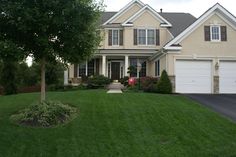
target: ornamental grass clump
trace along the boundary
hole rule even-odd
[[[21,125],[23,125],[35,127],[50,127],[55,126],[66,123],[70,121],[75,118],[78,112],[77,108],[66,105],[58,101],[45,101],[41,103],[36,103],[32,105],[27,108],[20,111],[18,113],[11,116],[11,120]]]

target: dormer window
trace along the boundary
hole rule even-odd
[[[211,41],[220,41],[221,39],[220,34],[221,36],[221,33],[220,26],[215,25],[210,27],[211,29]]]

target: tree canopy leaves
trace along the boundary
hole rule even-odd
[[[60,58],[64,61],[69,62],[78,62],[90,56],[96,49],[100,41],[100,36],[96,33],[97,27],[97,20],[99,17],[102,6],[91,0],[1,0],[0,5],[0,40],[10,40],[24,50],[24,55],[32,54],[36,61],[40,60],[44,58],[48,61],[55,60],[56,58]]]

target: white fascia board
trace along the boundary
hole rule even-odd
[[[122,24],[122,26],[131,27],[134,25],[132,24]]]
[[[178,51],[182,50],[182,47],[178,46],[172,46],[170,47],[164,47],[165,50],[170,50],[173,51],[171,50]]]
[[[129,22],[133,22],[144,13],[146,9],[148,9],[152,15],[156,18],[161,22],[163,22],[167,24],[164,26],[168,27],[172,27],[172,25],[165,19],[161,16],[152,8],[148,5],[145,5],[144,7],[135,14],[132,16],[121,25],[125,25],[124,26]]]
[[[205,13],[197,20],[191,25],[181,33],[165,46],[166,50],[167,49],[171,47],[171,45],[175,44],[179,44],[179,42],[180,42],[195,30],[203,23],[213,15],[214,15],[215,10],[218,9],[228,16],[231,19],[236,22],[236,18],[224,8],[219,4],[218,3],[216,4],[210,9]]]
[[[137,3],[138,4],[142,7],[146,5],[145,4],[139,0],[132,0],[131,2],[127,4],[127,5],[120,10],[119,11],[118,13],[117,13],[113,16],[107,21],[102,25],[107,25],[108,23],[112,23],[114,21],[119,17],[123,14],[122,13],[126,12],[127,10],[128,12],[128,8],[130,8],[133,4]]]
[[[221,14],[217,12],[216,15],[218,16],[225,22],[229,25],[235,30],[236,30],[236,26],[231,23],[233,22],[231,22],[222,15]]]

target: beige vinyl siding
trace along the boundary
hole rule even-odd
[[[121,16],[116,19],[113,23],[123,23],[124,22],[129,18],[139,11],[141,8],[138,4],[134,4],[130,9],[124,12]]]
[[[217,15],[215,14],[207,20],[180,43],[182,47],[182,49],[179,54],[168,54],[168,71],[169,75],[174,75],[175,60],[178,59],[194,59],[198,60],[205,59],[212,60],[213,62],[213,66],[219,60],[229,60],[236,59],[236,30],[235,30],[227,23],[221,18]],[[204,40],[204,26],[207,25],[211,25],[213,24],[217,24],[228,27],[227,28],[227,41],[213,42]],[[218,71],[214,69],[213,73],[214,75],[218,75]]]
[[[155,66],[155,62],[159,59],[156,59],[156,60],[148,62],[148,69],[149,67],[148,72],[148,76],[156,77],[155,74],[155,70],[156,70]],[[160,63],[160,76],[162,72],[164,70],[166,70],[166,55],[162,56],[160,59],[159,57]]]

